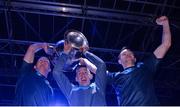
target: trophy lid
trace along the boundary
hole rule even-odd
[[[84,33],[79,32],[81,31],[73,30],[69,30],[67,31],[66,31],[64,35],[64,39],[68,42],[71,43],[72,47],[79,49],[84,46],[88,46],[88,42],[86,38],[83,34]]]

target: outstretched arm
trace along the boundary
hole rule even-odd
[[[156,23],[159,25],[162,25],[163,29],[162,39],[162,43],[158,46],[154,52],[154,55],[157,56],[155,57],[159,59],[164,57],[169,48],[170,48],[171,44],[171,35],[169,23],[168,18],[165,16],[161,16],[161,17],[156,19]]]

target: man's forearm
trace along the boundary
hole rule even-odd
[[[96,65],[97,68],[97,65],[104,63],[104,61],[92,53],[87,51],[85,54],[86,58],[94,64]]]
[[[168,48],[171,46],[171,33],[170,29],[169,22],[167,24],[163,25],[163,31],[162,44]]]
[[[92,53],[88,52],[87,51],[85,56],[87,57],[88,61],[89,60],[94,64],[96,64],[94,65],[98,68],[97,69],[95,77],[95,82],[100,89],[104,91],[105,90],[106,82],[106,65],[104,61]]]
[[[88,60],[84,58],[84,62],[87,67],[92,73],[96,74],[97,67],[92,63]]]
[[[30,45],[24,57],[24,61],[26,61],[28,63],[33,63],[34,59],[34,56],[36,52],[45,47],[45,43],[38,43]]]

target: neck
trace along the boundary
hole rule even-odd
[[[124,69],[135,66],[135,64],[128,64],[126,65],[122,65]]]
[[[81,87],[86,87],[90,85],[88,85],[78,85]]]
[[[79,84],[79,86],[86,87],[90,85],[90,83],[86,84]]]
[[[48,74],[48,72],[44,70],[36,70],[39,71],[40,74],[47,78]]]

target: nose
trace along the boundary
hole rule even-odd
[[[127,54],[124,56],[128,57],[131,55]]]
[[[85,74],[82,74],[79,76],[84,77],[85,77]]]

